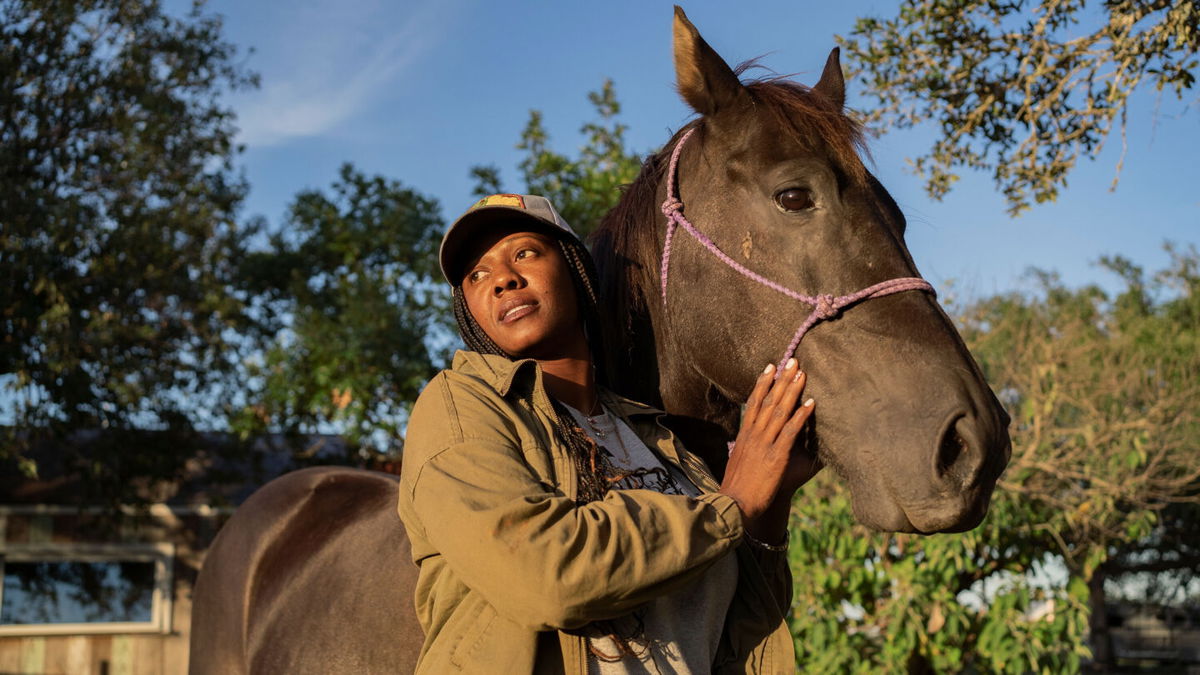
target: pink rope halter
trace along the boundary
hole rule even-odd
[[[842,310],[863,300],[911,290],[919,290],[935,293],[934,287],[925,280],[915,277],[897,278],[872,285],[849,295],[837,296],[826,294],[811,296],[799,293],[748,269],[724,252],[706,235],[698,230],[683,214],[684,203],[679,198],[676,182],[677,165],[683,146],[697,128],[693,128],[683,135],[674,148],[668,169],[667,182],[667,198],[660,208],[668,221],[661,263],[661,289],[664,306],[667,300],[667,287],[670,257],[676,228],[681,226],[718,259],[742,275],[788,297],[812,306],[812,311],[797,329],[780,362],[776,374],[777,378],[788,359],[793,356],[800,342],[809,329],[820,321],[836,317]]]

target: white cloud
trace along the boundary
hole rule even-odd
[[[416,8],[410,3],[364,1],[326,0],[315,6],[289,10],[284,6],[271,18],[279,20],[256,31],[266,42],[260,42],[250,66],[261,71],[262,89],[245,94],[235,101],[240,131],[239,140],[251,147],[278,145],[294,139],[319,136],[337,128],[387,90],[436,43],[444,31],[445,7],[436,12],[433,2]]]

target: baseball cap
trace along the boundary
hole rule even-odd
[[[443,274],[449,283],[455,286],[461,277],[462,250],[482,230],[503,224],[529,226],[530,230],[558,237],[566,235],[578,240],[578,236],[565,220],[561,217],[549,200],[542,196],[514,194],[494,194],[483,198],[476,202],[448,228],[443,238],[439,252],[439,262]]]

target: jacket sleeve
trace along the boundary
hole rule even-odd
[[[741,515],[733,499],[713,493],[696,499],[644,490],[613,490],[601,501],[581,505],[537,478],[514,443],[492,437],[464,439],[423,458],[419,467],[405,467],[412,479],[401,486],[409,510],[425,537],[464,584],[480,593],[501,615],[537,630],[572,629],[598,619],[617,617],[693,578],[720,556],[734,549],[742,535]]]
[[[786,552],[774,552],[760,549],[752,545],[746,544],[751,552],[751,556],[760,570],[776,604],[782,616],[787,616],[790,611],[793,598],[793,589],[792,576]]]

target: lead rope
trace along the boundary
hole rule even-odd
[[[660,207],[668,222],[661,264],[661,291],[664,307],[667,301],[667,287],[670,257],[676,227],[681,226],[718,259],[744,276],[790,298],[810,305],[814,308],[796,331],[781,360],[775,374],[776,379],[782,373],[787,360],[793,356],[801,340],[810,328],[821,321],[835,317],[844,309],[861,301],[911,290],[922,290],[936,295],[934,288],[924,279],[913,277],[898,278],[878,283],[848,295],[838,296],[827,294],[811,296],[799,293],[767,278],[745,267],[724,252],[706,235],[698,230],[683,214],[683,203],[679,198],[675,181],[678,162],[683,146],[696,130],[695,126],[682,136],[674,148],[668,169],[667,184],[667,198]]]

